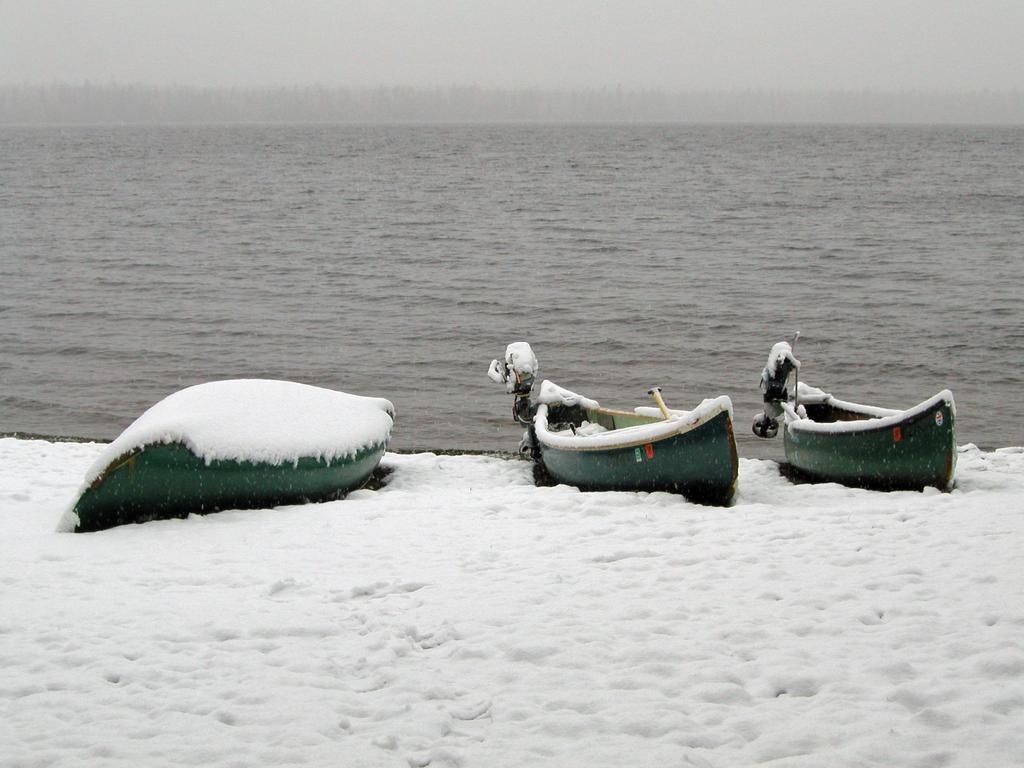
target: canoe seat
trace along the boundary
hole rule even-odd
[[[576,431],[585,421],[609,431],[653,423],[661,420],[661,417],[644,416],[623,411],[615,411],[603,408],[595,409],[585,409],[578,405],[571,406],[558,404],[548,404],[548,429],[553,432],[569,430]]]
[[[815,422],[824,423],[846,422],[868,420],[872,418],[870,415],[841,408],[829,403],[801,403],[806,412],[809,419]]]
[[[586,414],[587,419],[594,423],[599,424],[609,430],[615,430],[654,423],[662,420],[662,416],[647,416],[629,412],[606,409],[589,409]]]
[[[547,418],[549,431],[556,432],[569,430],[573,431],[582,424],[587,414],[581,406],[575,405],[549,404]]]

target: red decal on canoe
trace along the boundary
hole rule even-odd
[[[901,432],[901,427],[897,426],[893,428],[893,436],[894,442],[900,442],[902,437]]]
[[[647,458],[651,460],[654,456],[654,448],[653,444],[649,443],[644,445],[644,450]]]

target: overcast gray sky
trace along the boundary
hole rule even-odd
[[[655,87],[671,89],[922,89],[927,90],[1024,89],[1024,0],[527,0],[41,0],[0,0],[0,84],[68,82],[224,85],[428,86],[457,84],[490,87]]]

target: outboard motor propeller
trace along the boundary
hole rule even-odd
[[[753,432],[757,437],[767,439],[773,438],[778,434],[779,424],[778,419],[772,418],[766,413],[761,413],[755,419],[752,426]]]
[[[782,404],[792,400],[796,408],[798,393],[798,375],[800,363],[793,354],[793,346],[799,336],[798,331],[790,342],[778,342],[771,350],[767,363],[762,372],[760,386],[763,393],[764,412],[756,417],[752,426],[753,433],[760,438],[772,438],[777,435],[779,428],[779,418],[783,413]]]

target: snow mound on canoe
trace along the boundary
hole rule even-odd
[[[386,399],[359,396],[295,382],[253,379],[239,379],[210,382],[190,387],[170,395],[147,410],[113,442],[108,445],[86,474],[85,487],[90,484],[117,458],[134,449],[151,444],[181,442],[207,463],[217,460],[233,460],[280,465],[308,457],[330,460],[352,456],[364,448],[387,443],[393,424],[394,406]]]
[[[537,400],[540,404],[552,405],[579,406],[586,409],[596,409],[600,406],[597,401],[578,394],[562,387],[548,380],[544,380],[541,384]]]
[[[535,376],[539,371],[539,364],[537,359],[529,344],[525,342],[513,342],[508,345],[506,350],[505,359],[510,368],[523,377],[531,375]]]
[[[793,364],[795,368],[800,369],[800,362],[795,356],[790,343],[783,341],[775,344],[770,351],[764,370],[768,375],[774,377],[779,369],[787,360]]]
[[[851,410],[866,414],[873,418],[884,418],[897,415],[903,415],[905,411],[867,405],[840,400],[829,393],[817,387],[811,386],[801,381],[798,385],[798,400],[801,405],[820,404],[831,405],[848,410]],[[801,412],[801,416],[806,415]]]

